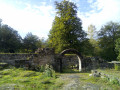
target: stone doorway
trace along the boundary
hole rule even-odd
[[[82,71],[82,56],[81,55],[77,50],[73,49],[65,49],[67,50],[63,50],[60,54],[59,58],[60,62],[60,72],[63,72],[63,58],[65,54],[67,54],[72,53],[77,55],[78,61],[79,65],[78,63],[79,71]]]

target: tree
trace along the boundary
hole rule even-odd
[[[42,38],[38,40],[37,44],[36,44],[38,48],[45,48],[49,47],[48,44],[48,40],[45,40],[43,36]]]
[[[9,26],[8,25],[0,24],[1,25],[0,28],[0,52],[8,53],[11,52],[9,53],[19,52],[19,51],[21,44],[21,37],[16,30],[15,30]]]
[[[91,25],[88,26],[88,32],[89,42],[92,46],[93,48],[90,49],[94,49],[90,52],[88,53],[91,53],[92,56],[99,56],[100,50],[100,48],[98,43],[97,36],[96,38],[97,34],[96,27],[95,26],[91,24]]]
[[[25,38],[23,40],[23,45],[25,52],[28,52],[26,53],[31,52],[36,52],[34,51],[38,48],[37,45],[38,41],[39,43],[39,38],[35,35],[31,34],[33,33],[29,33],[27,34],[26,34]]]
[[[80,19],[80,18],[77,17],[77,6],[72,2],[70,2],[65,0],[61,2],[60,3],[56,2],[55,3],[57,11],[56,14],[55,18],[53,22],[52,27],[49,33],[49,45],[53,48],[55,48],[55,50],[57,53],[62,51],[63,50],[67,48],[73,48],[79,50],[82,48],[79,48],[82,42],[85,38],[86,37],[86,33],[82,30],[82,23]]]
[[[116,52],[118,55],[117,59],[120,61],[120,39],[119,37],[116,41],[115,48]]]
[[[113,22],[109,22],[101,28],[101,30],[98,35],[99,37],[99,44],[102,50],[101,54],[101,58],[102,57],[107,60],[109,61],[114,60],[116,60],[117,56],[116,52],[115,51],[115,42],[120,36],[120,24],[118,23]]]
[[[82,55],[91,56],[93,56],[94,52],[94,48],[90,42],[89,43],[89,39],[87,39],[83,41],[81,47],[82,45],[81,53],[82,51]]]
[[[88,37],[91,39],[95,39],[96,31],[96,27],[95,26],[91,24],[91,25],[88,26]]]
[[[2,19],[0,19],[0,29],[2,24]]]

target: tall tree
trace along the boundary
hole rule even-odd
[[[2,19],[0,19],[0,29],[2,24]]]
[[[25,38],[23,40],[23,44],[25,52],[28,52],[26,53],[31,52],[35,52],[35,50],[39,47],[37,47],[39,40],[39,38],[35,35],[31,34],[33,33],[30,33],[26,34]]]
[[[45,48],[49,47],[48,44],[48,40],[46,40],[43,36],[42,38],[38,40],[37,44],[36,44],[38,48]]]
[[[57,53],[67,48],[72,48],[80,50],[80,48],[79,48],[81,43],[85,38],[86,37],[86,33],[82,30],[82,23],[80,19],[80,18],[77,17],[77,6],[72,2],[70,2],[66,0],[65,0],[61,2],[60,3],[56,2],[55,3],[57,11],[56,14],[55,19],[54,19],[52,27],[49,33],[49,45],[53,48],[55,48],[55,50]]]
[[[88,37],[91,39],[95,39],[96,31],[96,27],[95,26],[91,24],[91,25],[88,26]]]
[[[88,26],[88,33],[89,43],[92,45],[93,49],[92,47],[93,51],[94,52],[88,52],[91,53],[92,56],[99,56],[100,50],[100,46],[99,48],[97,37],[96,38],[97,34],[96,27],[95,26],[91,24],[91,25]]]
[[[19,52],[19,51],[21,44],[21,37],[16,30],[15,30],[7,25],[1,25],[0,30],[0,52],[6,52],[4,53],[12,52],[10,53],[18,52]]]
[[[120,62],[120,39],[119,37],[116,41],[115,47],[116,51],[117,55],[118,53],[117,60],[119,60]]]
[[[118,23],[113,22],[109,22],[101,28],[101,30],[98,35],[99,37],[99,44],[102,49],[101,56],[105,59],[111,61],[112,60],[116,60],[117,55],[115,51],[115,42],[120,36],[120,24]]]

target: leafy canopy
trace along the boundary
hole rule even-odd
[[[115,22],[109,22],[101,28],[101,30],[98,35],[99,37],[99,44],[102,49],[101,56],[105,59],[111,61],[112,60],[116,60],[117,55],[115,51],[115,44],[116,40],[120,37],[120,24]]]
[[[63,50],[67,48],[72,48],[80,50],[78,49],[80,48],[78,48],[83,40],[85,39],[86,35],[86,34],[82,29],[82,23],[80,19],[80,18],[77,17],[77,6],[72,2],[70,2],[65,0],[61,2],[60,3],[56,2],[55,3],[57,11],[56,14],[55,18],[53,22],[52,27],[49,33],[49,45],[53,48],[55,48],[55,50],[57,53],[62,51]]]
[[[39,38],[36,35],[34,35],[31,33],[26,34],[25,38],[23,39],[23,46],[24,46],[24,50],[25,50],[25,52],[35,52],[35,51],[38,47],[37,47],[38,42],[40,42]],[[41,43],[40,44],[41,44]]]
[[[0,52],[9,53],[10,52],[11,53],[18,52],[20,48],[21,44],[21,40],[22,40],[21,36],[19,35],[17,31],[10,27],[10,26],[2,24],[2,20],[0,18]]]

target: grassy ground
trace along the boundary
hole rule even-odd
[[[97,90],[120,90],[120,85],[118,84],[117,84],[110,82],[106,79],[99,77],[92,77],[91,75],[91,78],[88,74],[90,73],[83,74],[85,73],[81,73],[80,81],[82,81],[82,85],[85,86],[86,85],[91,86],[95,86],[100,89]],[[90,84],[92,85],[89,85]],[[95,88],[95,90],[96,90],[96,89]]]
[[[120,90],[120,85],[118,84],[114,84],[109,82],[105,79],[101,79],[100,77],[91,77],[89,76],[90,72],[82,72],[80,73],[76,70],[64,70],[64,73],[57,73],[52,77],[48,77],[42,72],[38,72],[29,70],[25,70],[21,68],[15,68],[13,67],[11,68],[0,70],[0,90],[64,90],[62,89],[65,85],[69,84],[70,86],[71,81],[76,81],[78,84],[78,80],[80,82],[80,86],[77,87],[97,86],[101,90]],[[111,74],[117,77],[118,76],[119,78],[120,74],[120,71],[110,70],[98,70],[107,74]],[[85,90],[87,89],[82,89]],[[94,90],[96,90],[95,88]]]
[[[48,88],[52,90],[55,89],[60,88],[63,84],[64,83],[60,80],[58,79],[60,78],[52,77],[46,77],[44,73],[40,72],[31,71],[29,70],[25,70],[21,68],[17,69],[16,68],[12,68],[10,69],[4,69],[0,71],[0,90],[44,90],[48,89]]]
[[[85,88],[89,88],[90,90],[120,90],[120,84],[118,82],[114,81],[114,80],[110,82],[110,80],[105,79],[107,78],[96,77],[90,76],[88,75],[92,72],[88,71],[90,72],[84,72],[78,73],[78,71],[76,70],[63,70],[68,73],[63,73],[62,75],[65,76],[65,74],[67,74],[67,76],[71,75],[72,73],[75,77],[75,75],[79,76],[79,81],[80,83],[78,87],[81,88],[82,86],[82,89],[80,90],[88,90]],[[113,69],[106,69],[100,70],[100,69],[96,71],[98,71],[110,76],[118,78],[120,78],[120,71],[117,71]],[[91,87],[92,89],[90,89]]]
[[[119,77],[120,79],[120,71],[118,71],[114,69],[101,69],[103,70],[99,69],[97,70],[100,72],[102,72],[106,74],[112,75],[116,77]]]

